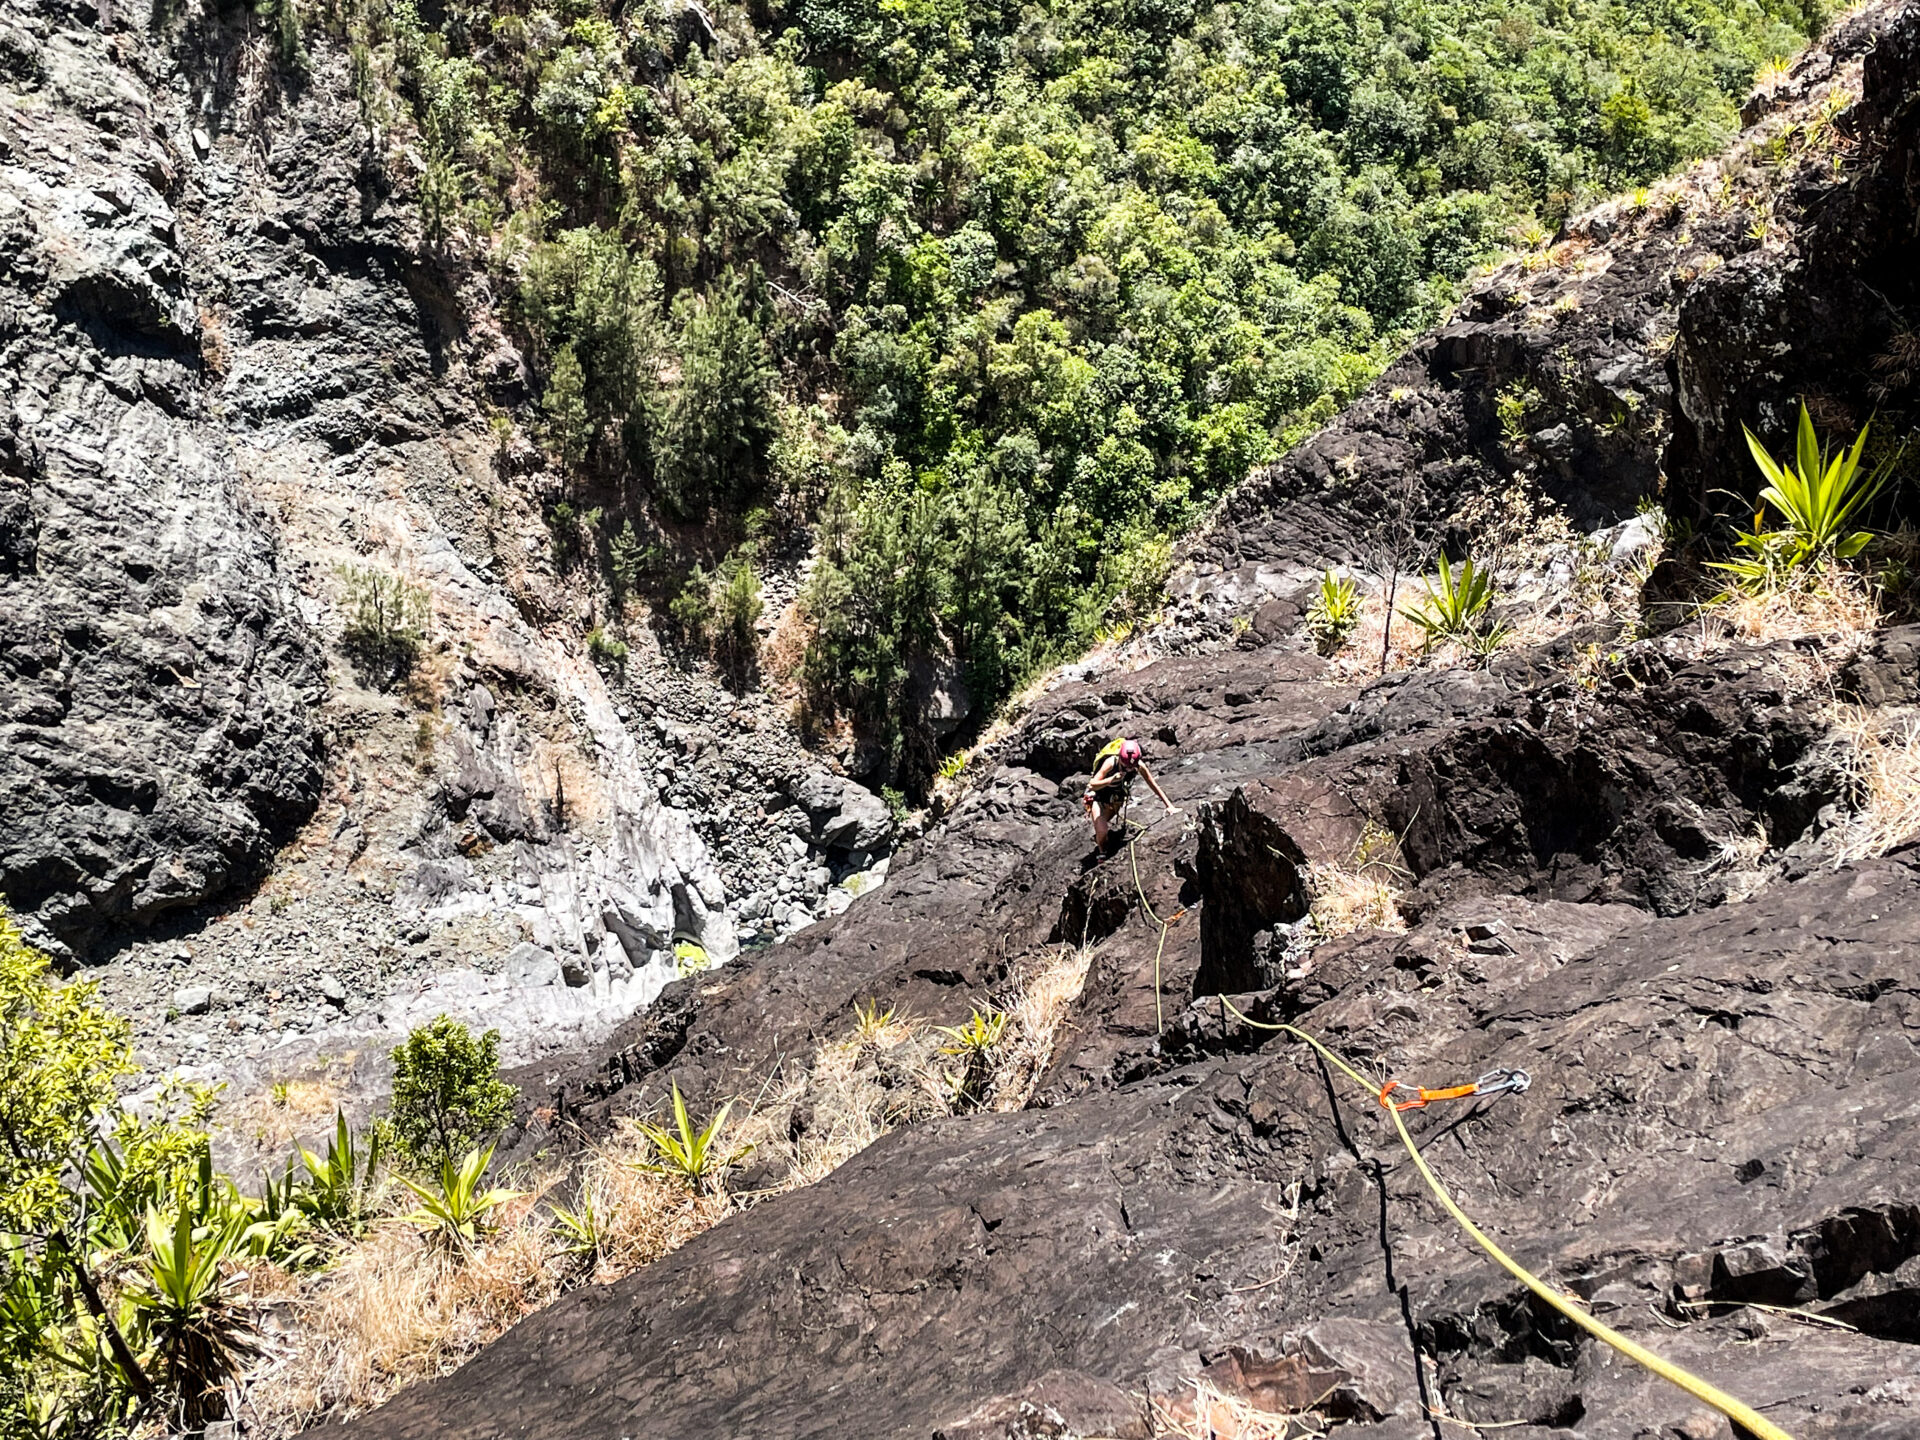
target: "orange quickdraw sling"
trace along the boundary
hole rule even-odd
[[[1378,1092],[1377,1100],[1382,1108],[1399,1111],[1421,1108],[1435,1101],[1449,1100],[1509,1091],[1521,1094],[1530,1087],[1531,1077],[1524,1069],[1500,1068],[1485,1073],[1473,1083],[1438,1089],[1406,1085],[1398,1081],[1388,1081]],[[1394,1099],[1394,1091],[1413,1091],[1413,1099]]]

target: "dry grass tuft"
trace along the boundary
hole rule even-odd
[[[730,1207],[726,1194],[694,1195],[683,1183],[638,1168],[651,1159],[651,1146],[630,1121],[610,1144],[592,1150],[580,1170],[575,1198],[570,1208],[582,1213],[589,1205],[604,1227],[600,1252],[582,1264],[583,1279],[608,1284],[674,1251],[719,1221]]]
[[[511,1208],[499,1233],[463,1259],[430,1247],[416,1227],[395,1218],[382,1221],[361,1241],[347,1248],[328,1269],[296,1281],[266,1266],[253,1277],[253,1294],[287,1316],[275,1328],[275,1359],[250,1378],[241,1412],[251,1434],[273,1437],[294,1434],[328,1416],[347,1416],[371,1408],[413,1381],[444,1373],[521,1318],[558,1295],[562,1278],[546,1239],[541,1185]]]
[[[1178,1437],[1182,1440],[1289,1440],[1305,1434],[1321,1433],[1325,1427],[1325,1418],[1312,1410],[1284,1415],[1260,1409],[1249,1400],[1230,1394],[1205,1379],[1195,1379],[1192,1398],[1153,1396],[1151,1407],[1154,1434],[1159,1437]]]
[[[343,1078],[331,1074],[277,1081],[267,1090],[219,1110],[218,1127],[240,1142],[277,1154],[289,1152],[295,1144],[307,1141],[332,1125],[337,1107],[341,1104]]]
[[[1385,672],[1409,670],[1422,659],[1421,631],[1398,613],[1419,590],[1418,577],[1402,577],[1395,596],[1394,613],[1388,614],[1384,589],[1361,595],[1359,621],[1349,639],[1330,660],[1328,679],[1337,683],[1345,683],[1382,673],[1383,636],[1391,627],[1391,637],[1386,646]]]
[[[815,1182],[901,1124],[951,1112],[952,1082],[941,1065],[941,1037],[931,1024],[870,1005],[856,1012],[854,1032],[819,1049],[810,1067],[792,1079],[742,1123],[734,1141],[756,1146],[758,1168],[772,1166],[779,1176],[757,1195],[777,1194]]]
[[[996,1073],[990,1109],[1003,1112],[1021,1109],[1030,1101],[1055,1052],[1061,1027],[1083,990],[1093,955],[1091,946],[1064,946],[1048,955],[1020,981],[1018,992],[1006,1011],[1010,1023],[995,1056]]]
[[[351,1416],[378,1405],[411,1383],[445,1373],[518,1321],[549,1303],[572,1283],[613,1281],[677,1248],[717,1222],[730,1208],[725,1195],[696,1197],[684,1186],[637,1169],[651,1149],[634,1128],[589,1155],[581,1169],[574,1209],[590,1201],[604,1225],[602,1251],[585,1266],[556,1246],[547,1200],[560,1176],[539,1177],[503,1214],[500,1229],[463,1257],[430,1246],[417,1228],[399,1218],[385,1218],[320,1272],[300,1278],[264,1265],[249,1278],[252,1298],[285,1318],[269,1327],[276,1345],[273,1361],[250,1378],[242,1412],[250,1435],[289,1437],[325,1418]]]
[[[1364,828],[1349,859],[1342,864],[1318,863],[1309,866],[1307,879],[1312,898],[1309,911],[1322,938],[1332,938],[1371,928],[1401,934],[1408,928],[1397,907],[1401,889],[1396,882],[1409,876],[1401,861],[1397,836],[1370,820]]]
[[[1853,707],[1841,708],[1830,740],[1840,764],[1850,780],[1856,807],[1834,847],[1836,865],[1877,858],[1920,832],[1920,717],[1911,712],[1875,712]]]
[[[322,1421],[367,1411],[418,1380],[447,1372],[519,1320],[579,1283],[610,1283],[684,1245],[742,1204],[814,1183],[899,1125],[953,1112],[958,1085],[937,1026],[869,1004],[857,1008],[848,1035],[822,1046],[809,1065],[724,1135],[728,1149],[753,1146],[750,1159],[772,1182],[753,1192],[696,1196],[683,1183],[639,1168],[653,1157],[650,1143],[632,1122],[585,1156],[574,1175],[570,1211],[597,1217],[600,1243],[592,1255],[571,1255],[555,1233],[549,1200],[562,1174],[517,1179],[529,1192],[503,1212],[499,1229],[463,1258],[430,1247],[414,1226],[389,1214],[319,1273],[296,1277],[267,1264],[255,1267],[248,1288],[256,1305],[272,1313],[273,1358],[250,1377],[241,1412],[250,1434],[280,1440]],[[1014,988],[1003,1039],[993,1051],[992,1109],[1024,1106],[1051,1058],[1060,1027],[1084,983],[1091,952],[1068,947],[1044,957]]]
[[[1780,641],[1819,638],[1841,648],[1858,647],[1883,621],[1878,596],[1858,573],[1838,565],[1809,572],[1786,585],[1761,591],[1729,589],[1716,598],[1703,612],[1703,623],[1729,638],[1752,642]]]

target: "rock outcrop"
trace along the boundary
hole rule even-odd
[[[40,941],[69,958],[260,877],[276,849],[313,810],[321,785],[323,664],[273,546],[271,522],[242,481],[231,430],[211,412],[206,355],[218,342],[203,320],[192,275],[191,217],[179,212],[192,143],[177,116],[122,71],[90,54],[106,37],[77,38],[28,10],[6,19],[11,83],[35,98],[0,111],[0,366],[9,378],[0,399],[0,889]]]

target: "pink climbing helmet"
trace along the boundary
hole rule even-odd
[[[1129,768],[1136,766],[1142,758],[1142,748],[1138,742],[1128,738],[1122,744],[1118,753],[1118,757],[1121,763]]]

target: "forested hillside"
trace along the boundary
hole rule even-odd
[[[945,0],[826,0],[718,8],[565,0],[549,8],[452,4],[434,12],[361,6],[333,16],[352,38],[356,80],[375,138],[420,131],[412,152],[432,244],[486,262],[505,282],[532,372],[546,447],[568,478],[549,509],[561,553],[602,564],[616,593],[646,589],[690,631],[739,631],[753,600],[748,568],[767,534],[819,521],[805,676],[816,704],[843,709],[894,741],[891,768],[911,789],[936,758],[917,714],[942,668],[960,670],[982,710],[1037,665],[1152,606],[1173,533],[1227,487],[1325,421],[1448,304],[1471,266],[1505,244],[1534,242],[1583,201],[1641,183],[1725,140],[1754,72],[1819,28],[1818,0],[1516,0],[1456,5],[1380,0],[1335,3],[962,5]]]

